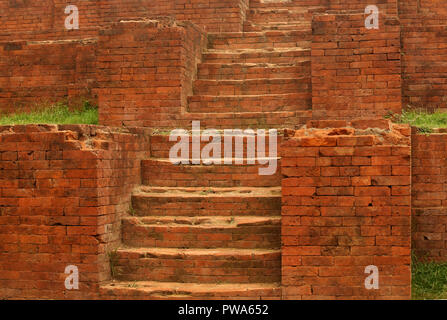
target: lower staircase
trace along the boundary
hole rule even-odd
[[[259,176],[258,171],[260,165],[236,164],[235,158],[231,165],[172,165],[169,160],[169,148],[173,145],[168,136],[152,136],[152,158],[142,161],[142,185],[136,188],[132,196],[132,213],[122,220],[122,244],[111,261],[114,280],[101,288],[101,292],[106,298],[130,299],[279,299],[281,295],[280,285],[281,267],[280,237],[281,181],[279,172],[270,176]]]

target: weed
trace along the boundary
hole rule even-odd
[[[108,251],[108,255],[110,266],[112,278],[115,278],[118,274],[117,270],[118,256],[117,249],[114,250],[109,252]]]
[[[128,211],[131,216],[135,216],[136,215],[136,211],[131,204],[129,207],[129,211]]]
[[[447,263],[429,262],[423,261],[413,256],[412,271],[412,298],[416,300],[437,299],[447,299]]]
[[[0,115],[0,125],[34,124],[98,124],[98,112],[97,107],[93,106],[89,101],[84,101],[80,107],[75,108],[71,108],[67,105],[63,103],[58,103],[50,105],[43,105],[31,107],[29,109],[16,112],[12,114],[6,114]]]
[[[387,118],[397,123],[407,123],[415,127],[417,127],[419,132],[427,134],[433,132],[433,129],[440,128],[447,128],[447,113],[439,111],[439,110],[432,112],[422,109],[417,109],[409,107],[407,109],[402,111],[402,114],[394,114],[390,113],[384,117]]]

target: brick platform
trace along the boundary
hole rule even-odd
[[[5,299],[76,299],[97,298],[99,284],[110,277],[107,253],[120,243],[121,218],[127,213],[130,205],[130,192],[139,181],[141,159],[148,156],[149,144],[146,129],[116,130],[105,127],[78,125],[32,125],[28,126],[0,127],[0,298]],[[65,269],[69,265],[77,265],[80,275],[80,291],[69,291],[64,289]]]
[[[193,0],[179,3],[170,1],[111,1],[99,7],[82,0],[77,4],[80,12],[80,30],[63,30],[65,2],[56,0],[53,10],[48,13],[46,0],[29,7],[25,2],[17,0],[3,5],[1,21],[6,33],[0,34],[1,64],[4,76],[0,80],[8,90],[1,92],[2,110],[13,110],[15,105],[42,98],[41,91],[48,100],[84,98],[95,99],[96,88],[103,93],[99,100],[104,125],[144,126],[162,128],[187,127],[192,120],[199,120],[208,128],[253,127],[286,128],[300,125],[311,119],[322,119],[326,116],[346,118],[381,116],[389,112],[400,112],[402,104],[432,108],[446,108],[444,72],[446,12],[441,1],[424,2],[387,0],[379,3],[380,30],[365,30],[363,23],[367,1],[326,1],[320,0],[263,2],[259,0],[231,0],[204,3]],[[130,45],[136,45],[146,55],[139,58],[144,66],[128,65],[122,55]],[[52,51],[51,61],[69,65],[54,74],[54,63],[39,62],[39,58]],[[138,37],[127,43],[121,41],[126,33],[129,41],[137,29],[152,34],[152,39]],[[79,42],[93,41],[87,52],[66,56],[66,52],[79,51]],[[16,70],[32,70],[31,76],[17,79]],[[106,90],[115,84],[126,90]],[[172,39],[161,46],[156,39]],[[186,19],[197,25],[179,23]],[[117,77],[117,69],[123,70],[123,76]],[[21,90],[16,86],[17,81],[22,81]],[[57,41],[71,39],[70,44]],[[208,36],[208,43],[199,38]],[[138,20],[153,21],[138,24]],[[168,19],[172,29],[166,29]],[[175,68],[182,69],[180,77]],[[160,50],[149,50],[156,45]],[[107,57],[110,48],[114,53]],[[35,41],[40,41],[37,51]],[[89,69],[78,68],[81,64]]]

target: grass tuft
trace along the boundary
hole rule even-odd
[[[71,108],[63,103],[58,103],[44,107],[35,107],[28,111],[22,111],[12,114],[8,114],[0,115],[0,125],[13,125],[36,124],[98,124],[98,109],[87,101],[85,101],[81,107],[75,108]]]
[[[136,210],[133,208],[132,203],[129,207],[129,210],[128,211],[131,216],[135,216],[136,214]]]
[[[110,267],[111,274],[112,278],[115,278],[118,274],[117,266],[118,260],[118,256],[117,249],[116,249],[107,253],[108,255]]]
[[[433,112],[428,112],[427,110],[410,108],[402,111],[402,114],[391,114],[387,117],[397,123],[407,123],[413,126],[418,128],[419,132],[424,133],[429,133],[433,131],[433,129],[440,128],[447,128],[447,113],[438,110]]]
[[[413,257],[412,270],[412,299],[417,300],[447,299],[447,262],[442,263],[432,262],[423,262]]]

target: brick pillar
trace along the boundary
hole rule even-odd
[[[205,35],[203,31],[189,22],[180,23],[170,18],[160,18],[156,20],[132,21],[125,21],[114,24],[108,29],[100,31],[97,58],[99,115],[101,124],[112,126],[119,126],[174,127],[180,125],[176,120],[181,118],[181,114],[185,111],[187,96],[192,93],[192,81],[196,74],[196,65],[200,60],[202,48],[205,42]]]
[[[283,196],[282,213],[282,273],[283,299],[410,299],[411,262],[410,247],[411,216],[410,211],[410,130],[407,126],[391,124],[384,120],[367,121],[359,120],[349,123],[342,121],[311,121],[307,126],[296,132],[282,144],[282,192]],[[365,289],[365,267],[375,265],[379,271],[379,290],[369,290]]]
[[[366,15],[362,13],[321,14],[314,17],[312,27],[313,31],[312,48],[312,93],[313,119],[348,119],[380,117],[390,112],[401,113],[401,74],[400,29],[399,22],[396,18],[379,14],[379,29],[366,29],[365,24]]]

